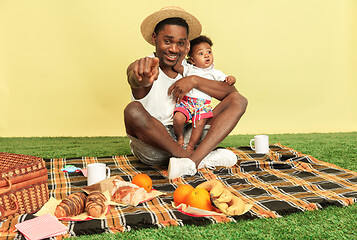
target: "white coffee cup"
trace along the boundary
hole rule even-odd
[[[110,168],[108,167],[103,163],[93,163],[87,165],[87,182],[88,186],[99,182],[105,179],[110,177]]]
[[[265,154],[269,153],[269,139],[267,135],[257,135],[254,137],[255,138],[250,140],[250,145],[251,149],[255,151],[255,153],[260,154]],[[255,147],[252,146],[252,143],[255,142]]]

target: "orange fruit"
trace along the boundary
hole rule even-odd
[[[188,195],[189,194],[194,190],[194,186],[193,188],[192,186],[187,184],[182,184],[184,185],[181,185],[174,191],[173,198],[176,206],[180,205],[182,203],[186,204],[186,199]]]
[[[210,196],[209,192],[205,189],[201,188],[195,188],[187,197],[186,201],[189,206],[205,210],[211,211],[213,208],[211,204]]]
[[[150,192],[152,188],[152,179],[146,174],[138,174],[134,176],[132,180],[132,183],[138,186],[143,188],[148,192]]]

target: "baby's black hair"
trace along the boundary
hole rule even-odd
[[[205,43],[207,43],[212,47],[213,44],[210,38],[209,38],[206,36],[202,35],[190,41],[190,50],[188,54],[188,56],[190,56],[191,57],[193,53],[192,54],[192,50],[194,46],[204,42]]]

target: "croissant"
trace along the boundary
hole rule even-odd
[[[54,213],[57,218],[69,217],[79,215],[79,214],[84,212],[86,198],[86,194],[82,192],[77,192],[69,195],[62,200],[57,206]]]
[[[107,200],[105,196],[100,192],[91,192],[88,196],[86,200],[85,207],[85,209],[88,214],[89,215],[96,218],[101,216],[105,211],[106,203]]]

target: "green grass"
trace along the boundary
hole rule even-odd
[[[346,207],[330,207],[326,209],[293,214],[277,219],[265,219],[245,220],[232,223],[213,224],[206,226],[192,226],[144,229],[116,234],[107,234],[84,236],[75,238],[84,240],[95,239],[107,240],[112,239],[357,239],[357,204]],[[103,137],[83,138],[61,137],[59,138],[0,138],[0,151],[31,155],[47,158],[94,156],[106,156],[130,154],[127,137]],[[320,160],[332,163],[344,168],[357,171],[357,132],[349,133],[280,134],[269,135],[270,143],[280,143],[293,149],[312,156]],[[248,145],[252,135],[234,135],[227,138],[219,145],[225,147],[244,146]]]

